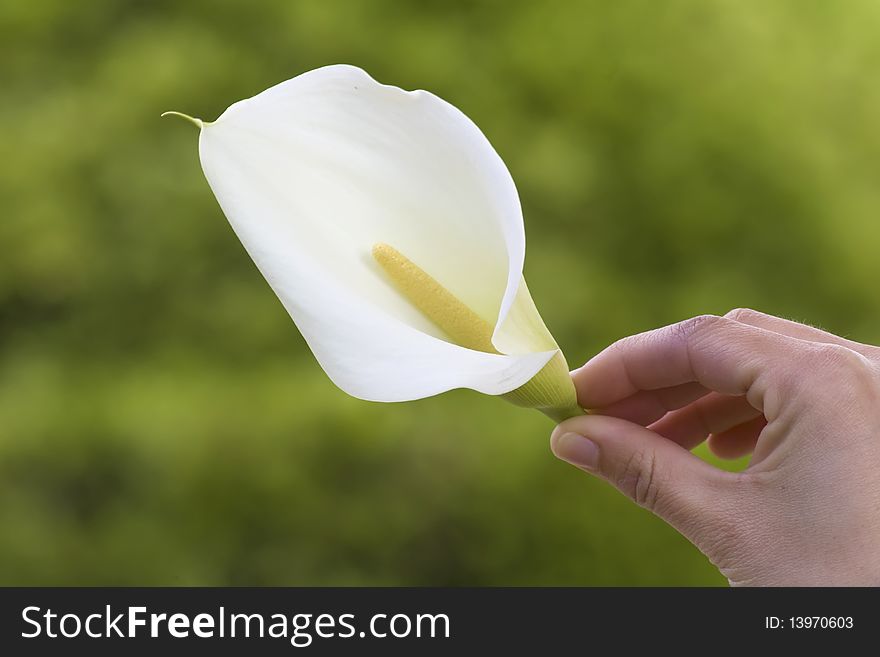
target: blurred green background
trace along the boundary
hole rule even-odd
[[[619,337],[698,314],[748,306],[814,323],[861,341],[879,342],[880,150],[880,5],[872,1],[589,1],[274,1],[4,2],[0,11],[0,199],[0,584],[467,585],[720,585],[725,581],[693,547],[655,517],[550,455],[545,417],[465,390],[410,404],[383,405],[351,400],[332,386],[229,228],[199,170],[196,130],[158,115],[171,108],[212,119],[231,103],[308,69],[339,61],[361,65],[382,82],[430,90],[460,107],[480,125],[510,167],[522,197],[528,235],[527,278],[543,315],[574,366]]]

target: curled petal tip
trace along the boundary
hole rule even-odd
[[[190,122],[200,129],[203,129],[204,123],[201,119],[192,117],[186,114],[180,112],[174,111],[166,111],[161,114],[161,117],[170,116],[176,116],[184,119]]]

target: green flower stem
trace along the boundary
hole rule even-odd
[[[570,375],[567,363],[561,351],[558,351],[542,370],[522,386],[501,396],[516,405],[537,409],[558,423],[569,418],[587,414],[577,403],[576,391]]]

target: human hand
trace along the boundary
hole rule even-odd
[[[667,521],[699,548],[734,585],[880,585],[880,348],[856,343],[804,325],[741,308],[722,317],[704,316],[620,340],[573,373],[579,403],[594,414],[565,420],[552,432],[551,448],[558,457],[609,481],[625,494]],[[753,453],[748,469],[738,473],[725,472],[692,455],[689,450],[708,439],[708,447],[719,457],[732,458]]]

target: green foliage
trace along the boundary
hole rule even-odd
[[[520,187],[529,238],[527,275],[535,300],[573,365],[620,337],[696,314],[749,306],[821,325],[856,339],[879,342],[880,223],[878,217],[880,10],[874,2],[647,1],[487,2],[136,2],[6,2],[0,10],[0,130],[5,156],[0,164],[0,521],[0,584],[721,584],[724,580],[683,538],[606,486],[551,458],[546,441],[552,425],[540,415],[464,391],[405,405],[376,405],[349,399],[325,378],[281,307],[234,237],[201,176],[193,127],[158,117],[170,108],[212,120],[230,103],[310,68],[341,61],[361,65],[383,82],[430,89],[460,107],[480,125],[505,159]]]

